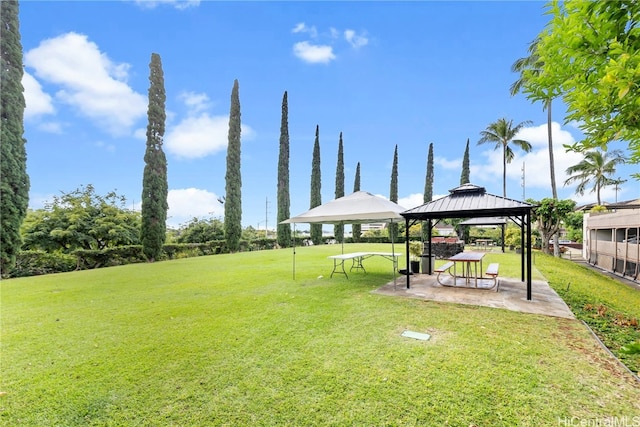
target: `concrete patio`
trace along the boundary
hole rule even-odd
[[[526,313],[538,314],[571,319],[575,318],[570,309],[551,287],[544,281],[532,280],[532,300],[528,301],[526,297],[526,283],[514,278],[499,278],[499,289],[497,293],[495,289],[481,289],[489,284],[484,279],[477,284],[479,288],[459,286],[455,287],[440,285],[436,279],[436,275],[415,274],[410,277],[410,289],[406,289],[406,276],[397,276],[395,283],[391,282],[372,292],[379,294],[400,297],[416,298],[440,302],[482,306],[506,309]],[[443,280],[453,280],[450,276]]]

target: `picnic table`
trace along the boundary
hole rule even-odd
[[[333,259],[334,265],[330,277],[332,277],[334,273],[344,274],[348,278],[344,265],[345,261],[351,260],[352,264],[349,270],[350,272],[354,269],[363,271],[366,273],[363,263],[365,259],[375,256],[380,256],[392,260],[394,264],[393,266],[395,271],[397,264],[397,258],[402,255],[399,253],[375,252],[355,252],[353,253],[349,253],[329,256],[328,259]]]
[[[490,280],[490,287],[483,286],[482,289],[491,289],[495,287],[498,291],[498,279],[499,263],[493,263],[488,266],[486,273],[486,277],[483,276],[482,269],[482,261],[485,254],[481,252],[461,252],[449,258],[447,263],[439,267],[434,271],[438,273],[437,282],[444,286],[457,286],[457,279],[463,279],[465,287],[469,287],[473,280],[474,288],[478,288],[478,280]],[[447,271],[453,278],[453,285],[448,284],[439,277]],[[461,263],[461,275],[457,275],[457,265]],[[453,268],[453,273],[450,272]],[[478,264],[480,265],[479,271]]]
[[[484,250],[489,250],[489,246],[493,244],[493,240],[491,239],[476,239],[475,242],[476,246]]]
[[[453,272],[454,282],[458,279],[457,270],[457,265],[461,263],[462,271],[462,278],[464,279],[467,286],[469,285],[471,280],[474,279],[474,286],[477,287],[477,282],[478,278],[482,278],[482,260],[486,253],[478,252],[461,252],[447,259],[455,264],[453,265],[454,273]],[[480,276],[478,276],[478,263],[480,266]],[[473,275],[472,272],[472,264],[473,266]]]

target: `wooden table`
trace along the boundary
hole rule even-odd
[[[466,286],[469,286],[472,278],[474,281],[474,286],[477,287],[478,278],[481,278],[482,274],[482,260],[486,253],[478,252],[461,252],[447,259],[454,262],[454,284],[458,277],[464,278]],[[462,263],[462,276],[457,276],[457,264]],[[480,266],[480,275],[478,275],[478,263]],[[472,273],[472,264],[473,266],[473,276]]]

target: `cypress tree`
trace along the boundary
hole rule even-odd
[[[360,242],[361,236],[361,224],[352,224],[352,237],[354,242]],[[357,164],[355,175],[353,191],[355,192],[360,191],[360,161]]]
[[[428,153],[426,173],[424,193],[423,198],[423,202],[426,203],[432,201],[433,197],[434,169],[433,143],[430,143]],[[428,240],[428,235],[428,222],[424,221],[421,224],[422,234],[422,238],[423,242]]]
[[[290,224],[282,224],[280,223],[290,217],[290,199],[289,176],[289,144],[288,121],[288,96],[286,90],[283,96],[280,133],[278,171],[277,196],[278,209],[277,218],[277,243],[282,247],[288,247],[291,243],[291,228]]]
[[[432,201],[433,195],[434,173],[434,164],[433,143],[430,143],[428,152],[427,165],[425,184],[423,200],[424,204],[425,203]]]
[[[460,182],[460,185],[466,184],[470,182],[470,172],[469,149],[469,139],[467,139],[466,146],[464,154],[462,166],[462,170]]]
[[[345,196],[344,157],[343,159],[343,143],[342,132],[340,132],[339,141],[337,162],[335,184],[335,199]],[[339,242],[343,242],[344,238],[344,223],[334,224],[334,235],[335,239]]]
[[[227,246],[231,252],[235,252],[239,250],[239,245],[242,231],[241,220],[242,213],[241,204],[241,118],[238,80],[236,79],[233,86],[231,97],[226,165],[226,173],[225,178],[226,186],[224,227]]]
[[[317,125],[316,130],[312,161],[311,184],[310,207],[311,209],[321,205],[321,180],[320,157],[319,132],[319,126]],[[322,224],[310,224],[310,238],[315,245],[322,243]]]
[[[398,201],[398,148],[396,143],[394,153],[393,164],[392,168],[390,188],[390,201],[397,203]],[[392,241],[397,241],[398,233],[398,223],[391,223],[389,226],[389,236],[394,240]]]
[[[148,107],[148,118],[146,150],[144,158],[145,164],[143,176],[143,185],[141,215],[142,219],[141,226],[141,237],[144,254],[151,263],[160,257],[166,237],[166,221],[168,206],[167,197],[168,193],[167,170],[166,158],[162,148],[166,117],[165,106],[166,96],[165,92],[163,71],[160,56],[156,53],[152,53],[150,67],[150,85],[148,93],[149,100]]]
[[[22,49],[19,27],[19,6],[17,1],[9,0],[1,0],[0,54],[1,58],[1,76],[0,80],[1,96],[0,108],[1,128],[0,153],[0,274],[5,275],[14,267],[16,256],[22,244],[20,228],[27,212],[30,183],[26,168],[26,153],[23,122],[25,105],[24,90],[21,82],[23,74]]]

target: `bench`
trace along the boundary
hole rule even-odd
[[[437,278],[438,283],[444,286],[447,286],[442,282],[440,280],[440,275],[445,272],[449,271],[449,275],[450,273],[450,268],[454,266],[454,262],[448,262],[436,268],[435,267],[434,272],[438,273]]]
[[[489,288],[490,289],[494,287],[496,287],[496,291],[497,293],[499,287],[498,284],[499,264],[497,263],[491,263],[487,268],[485,275],[490,276],[494,281],[494,285]]]

